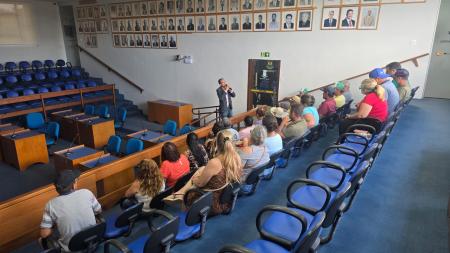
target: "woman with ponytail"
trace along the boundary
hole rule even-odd
[[[385,98],[385,89],[380,85],[373,79],[366,79],[362,81],[360,88],[361,93],[365,95],[362,101],[357,105],[357,111],[351,114],[346,115],[346,117],[340,125],[340,134],[345,133],[349,126],[356,124],[365,124],[372,125],[379,132],[381,129],[382,124],[386,121],[388,114],[388,107],[387,102]]]
[[[184,187],[174,194],[165,199],[166,203],[182,201],[184,194],[190,189],[194,187],[198,188],[204,191],[213,193],[213,204],[209,216],[217,215],[228,211],[231,207],[228,203],[222,204],[220,201],[220,197],[223,191],[228,185],[236,182],[240,182],[242,171],[241,159],[235,149],[232,139],[232,134],[226,130],[218,133],[216,140],[217,151],[216,155],[213,159],[209,160],[205,167],[202,167],[197,170],[190,180]],[[187,206],[200,196],[198,194],[194,193],[187,197]]]

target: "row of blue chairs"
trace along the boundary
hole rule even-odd
[[[61,59],[59,59],[55,61],[51,60],[46,60],[42,62],[43,61],[37,60],[33,60],[31,63],[27,61],[21,61],[17,63],[15,62],[6,62],[4,65],[0,64],[0,72],[4,70],[7,73],[13,73],[17,70],[22,73],[24,73],[31,69],[34,72],[38,72],[42,70],[47,71],[52,69],[56,69],[61,70],[65,68],[70,69],[72,68],[72,64]]]
[[[39,84],[45,82],[51,82],[73,80],[85,80],[88,78],[88,74],[85,72],[83,72],[79,69],[74,69],[70,70],[64,69],[60,71],[55,70],[51,70],[47,72],[26,73],[14,74],[8,74],[0,78],[0,85],[13,86],[18,85]]]

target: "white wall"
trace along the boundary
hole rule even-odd
[[[32,61],[30,60],[62,59],[66,59],[64,44],[62,36],[61,22],[59,15],[58,6],[50,2],[24,1],[8,1],[8,3],[15,2],[29,4],[31,5],[33,17],[32,18],[35,30],[36,39],[36,43],[32,45],[0,45],[0,60],[2,64],[8,61],[13,61],[17,62],[21,60],[25,60]]]
[[[271,59],[281,60],[280,97],[291,95],[304,88],[312,89],[329,83],[365,72],[375,67],[384,65],[395,60],[399,61],[431,51],[439,6],[439,0],[428,0],[427,3],[414,4],[382,5],[378,30],[374,31],[320,31],[321,1],[317,1],[318,8],[314,12],[313,32],[243,33],[211,34],[186,34],[178,36],[178,50],[170,50],[122,48],[113,48],[110,34],[98,35],[99,48],[88,50],[145,88],[143,95],[116,77],[110,75],[105,68],[99,66],[83,53],[81,55],[82,64],[91,74],[105,77],[107,82],[115,82],[126,96],[144,109],[146,100],[161,98],[189,102],[197,106],[205,106],[218,104],[215,92],[218,77],[225,77],[237,93],[237,97],[234,101],[237,113],[246,109],[247,65],[249,58],[258,58],[261,51],[271,51]],[[420,59],[418,68],[407,65],[411,73],[411,84],[424,86],[430,57]],[[173,61],[176,54],[193,55],[195,64],[189,65]],[[356,80],[353,86],[354,93],[358,93],[357,86],[360,81]],[[426,22],[417,17],[428,17]]]

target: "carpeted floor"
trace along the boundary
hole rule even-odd
[[[403,112],[399,121],[365,181],[351,208],[342,218],[333,240],[329,244],[319,248],[319,252],[347,253],[352,252],[418,252],[448,253],[447,203],[450,192],[450,132],[449,126],[450,100],[424,99],[414,101]],[[235,211],[229,216],[214,217],[208,221],[205,235],[200,239],[187,241],[175,246],[171,251],[175,253],[188,252],[216,253],[224,244],[230,243],[243,244],[259,237],[255,225],[256,214],[264,206],[270,204],[284,205],[286,201],[285,193],[287,184],[294,179],[303,175],[307,164],[320,158],[322,151],[336,139],[337,134],[335,130],[316,143],[300,157],[291,161],[287,168],[277,170],[272,181],[262,181],[255,195],[238,199]],[[139,224],[131,237],[119,239],[124,242],[128,242],[148,232],[145,224]],[[15,252],[38,252],[37,243],[32,243]],[[116,211],[111,209],[107,214]]]

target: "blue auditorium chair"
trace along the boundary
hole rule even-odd
[[[133,205],[122,211],[118,214],[113,214],[106,217],[106,228],[105,233],[103,237],[107,240],[130,235],[135,224],[142,212],[143,203],[138,203]]]
[[[312,143],[316,141],[321,137],[322,129],[323,125],[319,124],[310,129],[309,130],[308,134],[306,134],[304,138],[305,140],[303,146],[305,148],[309,148],[312,144]]]
[[[179,242],[187,240],[191,238],[199,238],[203,235],[205,231],[207,218],[212,204],[212,192],[204,192],[199,189],[195,188],[187,191],[184,196],[184,205],[189,208],[187,210],[178,212],[177,215],[179,218],[179,225],[178,232],[175,238],[175,242]],[[196,195],[201,195],[191,204],[187,203],[188,199],[191,194]]]
[[[29,62],[27,61],[20,61],[19,64],[19,68],[20,72],[24,73],[28,72],[27,71],[31,66]]]
[[[105,104],[103,104],[96,107],[95,115],[96,115],[103,118],[108,118],[110,117],[109,110],[109,106]]]
[[[336,143],[336,144],[345,146],[354,149],[360,155],[365,152],[365,151],[370,145],[374,144],[374,140],[377,135],[375,127],[369,125],[363,124],[354,124],[347,129],[346,132],[340,135]],[[366,131],[370,137],[370,138],[354,132],[355,130]]]
[[[46,138],[46,142],[47,146],[53,145],[56,144],[59,138],[60,126],[57,122],[49,122],[46,128],[45,134]]]
[[[120,137],[115,135],[111,136],[110,136],[107,144],[105,148],[106,152],[110,153],[114,155],[118,155],[120,152],[121,143],[122,141]]]
[[[33,90],[31,89],[25,89],[21,92],[23,92],[23,96],[26,96],[35,94]]]
[[[218,253],[270,253],[303,253],[316,252],[318,245],[318,235],[323,222],[325,218],[325,214],[320,212],[313,216],[306,213],[297,212],[289,208],[274,205],[270,205],[265,207],[258,213],[256,222],[257,228],[261,238],[248,243],[244,247],[236,245],[226,245]],[[263,218],[268,216],[270,220]],[[277,220],[277,215],[280,220]]]
[[[177,123],[175,121],[171,120],[167,120],[163,127],[163,132],[164,134],[168,134],[172,136],[176,136]]]
[[[147,217],[147,222],[150,232],[138,238],[127,245],[125,245],[121,242],[115,239],[112,239],[105,242],[104,247],[104,253],[116,252],[118,251],[124,253],[165,253],[169,252],[171,247],[174,243],[174,238],[178,231],[179,218],[161,210],[152,210]],[[116,250],[111,251],[114,247]],[[156,224],[158,220],[160,224]]]
[[[269,161],[267,164],[264,164],[253,169],[249,174],[246,179],[242,184],[241,189],[239,193],[239,195],[250,195],[254,194],[261,179],[261,176],[265,170],[269,168],[271,165]]]
[[[9,90],[8,92],[7,90],[6,97],[8,98],[12,98],[19,97],[19,93],[15,90]],[[25,103],[16,103],[12,105],[12,107],[18,110],[20,110],[25,109],[28,105]]]
[[[18,82],[18,80],[16,76],[14,75],[8,75],[5,80],[8,85],[12,87],[14,87]]]
[[[189,124],[186,124],[180,129],[179,134],[180,135],[184,135],[189,133],[195,130],[196,129]]]
[[[19,93],[18,92],[13,90],[9,90],[6,94],[7,98],[11,98],[18,97],[19,95]]]
[[[30,113],[26,115],[26,122],[27,128],[34,130],[39,130],[37,131],[45,132],[46,128],[46,124],[43,116],[42,113],[36,112],[32,113]]]
[[[31,64],[31,67],[34,73],[40,72],[41,68],[43,67],[43,63],[41,61],[37,60],[33,60]]]
[[[23,84],[29,84],[32,80],[32,75],[28,73],[25,73],[21,75],[21,80]]]
[[[39,95],[41,93],[48,93],[49,92],[48,88],[44,87],[39,87],[38,90]]]
[[[2,106],[0,106],[0,113],[6,113],[10,111],[11,109],[11,107],[6,105]],[[0,100],[3,99],[3,96],[0,92]]]
[[[87,86],[90,87],[96,87],[97,85],[97,83],[93,80],[88,80],[87,82]]]
[[[88,105],[85,105],[84,109],[84,113],[90,115],[95,115],[95,106],[91,104],[86,104]]]
[[[71,71],[71,75],[74,80],[78,80],[82,78],[82,74],[80,69],[74,69]]]
[[[17,68],[17,64],[14,62],[6,62],[4,67],[7,73],[11,73],[9,74],[13,73],[16,68]]]
[[[55,92],[62,91],[62,89],[58,86],[53,86],[50,88],[51,92]]]
[[[34,78],[37,83],[42,84],[45,82],[46,78],[45,74],[42,72],[37,72],[34,74]]]
[[[84,81],[82,80],[78,80],[76,86],[78,89],[81,89],[86,87],[86,85]]]
[[[3,68],[3,64],[0,64],[0,72],[3,71],[4,67]]]
[[[141,140],[133,138],[132,138],[127,141],[125,149],[125,155],[129,155],[134,153],[142,151],[144,146],[143,147],[143,143]]]
[[[69,71],[65,69],[64,69],[60,71],[59,74],[60,79],[67,80],[69,79],[71,75]]]
[[[283,155],[284,149],[282,149],[275,153],[274,153],[270,156],[270,160],[269,164],[265,170],[263,172],[261,176],[261,178],[265,180],[269,180],[272,179],[275,169],[278,168],[278,164],[280,163],[281,156]]]
[[[44,63],[44,69],[47,71],[51,70],[55,65],[53,60],[45,60]]]
[[[127,109],[124,107],[120,107],[118,110],[118,112],[115,118],[115,122],[114,123],[115,129],[120,129],[124,126],[127,114]]]
[[[222,205],[226,204],[231,207],[230,208],[229,210],[221,214],[227,215],[231,213],[234,209],[240,190],[240,184],[237,182],[233,183],[231,183],[226,186],[222,193],[218,202]]]
[[[75,252],[92,253],[96,252],[98,246],[103,240],[103,236],[106,229],[106,225],[103,221],[102,223],[97,224],[81,231],[77,233],[70,239],[68,247],[71,252]]]
[[[54,70],[49,70],[47,73],[47,80],[51,82],[52,81],[56,81],[58,79],[58,75],[56,71]]]

